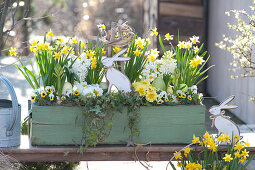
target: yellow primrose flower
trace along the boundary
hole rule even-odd
[[[72,49],[71,54],[73,54],[74,56],[75,52],[74,49],[73,51]]]
[[[41,97],[43,97],[43,98],[47,96],[45,95],[47,95],[45,91],[42,91],[41,93]]]
[[[16,56],[17,55],[16,48],[11,47],[11,50],[10,48],[9,52],[11,56]]]
[[[169,41],[173,40],[173,35],[170,35],[168,32],[165,36],[165,39],[163,39]]]
[[[177,46],[181,49],[185,48],[185,42],[183,41],[179,41]]]
[[[31,45],[35,47],[37,45],[37,41],[33,40],[31,44]]]
[[[150,92],[146,94],[146,100],[150,102],[156,101],[154,100],[157,98],[157,94],[154,90],[153,92]]]
[[[46,36],[47,37],[53,37],[54,34],[53,34],[51,29],[50,29]]]
[[[182,159],[181,153],[179,151],[179,154],[176,150],[174,154],[175,156],[176,161],[178,159]]]
[[[231,157],[231,154],[225,154],[225,157],[223,159],[227,162],[229,162],[234,159]]]
[[[61,57],[61,53],[59,52],[55,52],[53,56],[54,56],[55,59],[60,59]]]
[[[199,43],[199,37],[198,36],[194,36],[189,39],[191,40],[193,44]]]
[[[182,165],[181,161],[180,163],[179,161],[177,164],[177,167],[181,167]]]
[[[193,136],[193,138],[192,143],[195,144],[200,142],[199,139],[199,137],[196,137],[194,133]]]
[[[113,51],[116,53],[120,51],[122,49],[119,47],[113,47]]]
[[[144,88],[145,87],[141,87],[136,91],[138,91],[140,96],[144,96],[146,93],[146,92]]]
[[[135,55],[138,56],[140,55],[140,50],[136,49],[134,52]]]
[[[156,26],[155,28],[151,30],[151,34],[149,35],[153,36],[153,35],[157,36],[158,34]]]
[[[106,26],[104,24],[100,24],[96,26],[101,30],[99,31],[102,31],[106,29]]]

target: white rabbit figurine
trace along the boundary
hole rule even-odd
[[[240,131],[237,125],[231,119],[230,121],[230,117],[224,115],[224,111],[221,110],[224,109],[234,109],[238,107],[237,105],[229,104],[228,103],[233,100],[235,96],[230,96],[221,103],[219,105],[213,106],[208,110],[210,114],[213,114],[210,117],[211,120],[212,118],[212,126],[214,125],[218,131],[218,135],[221,135],[219,134],[223,133],[230,136],[230,139],[232,139],[232,135],[239,135],[240,137]]]
[[[107,68],[106,73],[106,78],[109,82],[108,90],[108,94],[110,92],[113,85],[120,91],[122,91],[126,93],[131,91],[131,83],[128,77],[124,74],[118,70],[113,67],[114,60],[115,61],[127,61],[131,59],[127,57],[118,57],[127,51],[127,48],[124,49],[118,52],[112,57],[108,57],[102,60],[102,64]]]

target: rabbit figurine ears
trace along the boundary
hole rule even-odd
[[[128,57],[118,57],[127,51],[127,48],[124,49],[116,53],[113,57],[109,57],[105,58],[102,60],[102,64],[107,67],[111,67],[113,65],[114,61],[128,61],[131,59]]]
[[[235,96],[231,96],[227,98],[222,102],[218,105],[213,106],[208,110],[210,114],[217,115],[221,113],[221,110],[226,109],[233,109],[238,108],[238,106],[233,104],[227,104],[230,102],[235,98]]]

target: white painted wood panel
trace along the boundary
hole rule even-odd
[[[227,97],[231,95],[235,95],[236,97],[233,103],[238,104],[239,108],[231,111],[242,120],[247,123],[255,123],[255,104],[247,101],[249,100],[248,94],[253,94],[255,97],[255,78],[241,78],[233,80],[230,77],[232,73],[228,72],[229,64],[232,60],[232,55],[227,52],[222,50],[215,46],[215,42],[221,42],[223,34],[235,36],[235,32],[229,31],[226,24],[228,22],[232,23],[236,20],[232,17],[225,16],[225,11],[233,9],[249,9],[249,5],[252,5],[252,0],[210,0],[209,7],[209,21],[208,44],[208,49],[210,56],[211,54],[210,64],[216,66],[209,71],[209,77],[207,85],[208,93],[211,95],[216,97],[216,100],[221,101]]]

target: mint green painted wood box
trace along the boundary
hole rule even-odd
[[[138,143],[167,144],[183,144],[190,143],[194,133],[198,136],[203,134],[205,131],[205,106],[201,105],[179,105],[175,106],[163,106],[141,107],[140,111],[141,115],[138,127],[140,130],[140,136],[135,138],[134,141]],[[32,110],[32,119],[31,132],[30,136],[32,145],[72,145],[81,143],[82,131],[83,122],[84,118],[81,111],[78,107],[56,106],[39,106],[33,105]],[[113,118],[113,126],[110,134],[102,144],[125,144],[129,137],[130,132],[128,126],[128,118],[126,113],[117,113]]]

